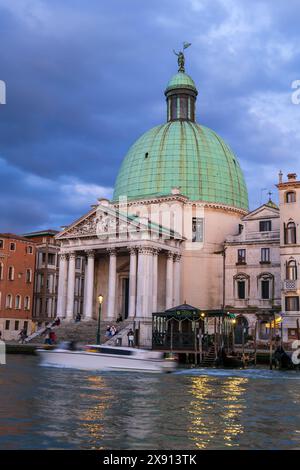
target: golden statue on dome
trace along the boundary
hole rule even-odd
[[[178,52],[178,53],[173,49],[174,54],[178,57],[178,72],[185,72],[185,57],[183,52],[184,50],[190,46],[191,46],[191,43],[184,42],[183,45],[183,51],[181,51]]]

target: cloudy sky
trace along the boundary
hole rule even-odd
[[[245,174],[252,209],[266,199],[266,189],[272,191],[275,200],[278,170],[300,172],[299,148],[300,140],[299,123],[300,107],[291,103],[291,82],[300,78],[299,18],[300,10],[299,0],[183,0],[25,0],[0,0],[0,79],[7,83],[7,104],[0,107],[0,231],[23,232],[65,225],[88,210],[98,197],[110,197],[119,166],[129,147],[141,133],[165,121],[164,87],[178,67],[172,49],[179,49],[183,40],[193,44],[186,54],[186,69],[198,86],[197,117],[198,122],[212,128],[224,138],[238,156]]]

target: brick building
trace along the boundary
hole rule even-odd
[[[33,242],[36,246],[36,256],[34,282],[33,309],[32,317],[33,321],[39,325],[51,321],[56,315],[57,291],[57,284],[59,265],[58,253],[59,249],[59,245],[55,238],[57,231],[53,230],[43,230],[24,234],[24,237]]]
[[[0,330],[2,333],[2,338],[6,340],[16,340],[21,330],[24,326],[29,334],[31,331],[32,323],[33,290],[34,282],[35,256],[35,245],[32,241],[20,236],[8,233],[0,233]]]

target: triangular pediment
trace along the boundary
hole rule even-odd
[[[120,209],[110,205],[105,205],[99,204],[90,211],[57,234],[55,238],[59,240],[69,239],[90,238],[104,239],[111,238],[119,238],[128,237],[134,240],[135,234],[146,233],[150,231],[159,235],[169,235],[180,239],[180,235],[171,231],[164,227],[150,221],[146,218],[130,215]]]
[[[263,219],[278,218],[279,216],[279,209],[273,207],[267,206],[269,205],[265,204],[252,211],[245,216],[244,216],[242,220],[245,221],[256,220]]]

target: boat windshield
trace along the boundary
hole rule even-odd
[[[87,346],[85,350],[88,352],[94,353],[107,354],[113,355],[128,356],[134,355],[134,350],[132,350],[117,348],[107,347],[97,346],[91,345],[93,346]]]

